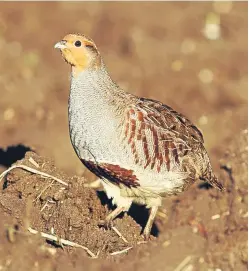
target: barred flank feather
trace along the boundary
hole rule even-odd
[[[220,191],[224,191],[226,190],[219,180],[213,173],[212,171],[209,171],[209,176],[201,177],[200,179],[204,181],[209,183],[210,184],[214,187],[220,190]]]
[[[215,187],[221,191],[225,191],[225,190],[224,186],[223,186],[215,175],[212,176],[214,177],[210,180],[210,184],[211,184]]]

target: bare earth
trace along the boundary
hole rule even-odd
[[[41,271],[68,270],[119,270],[192,271],[247,270],[247,234],[248,230],[247,139],[247,3],[225,3],[221,7],[211,2],[118,3],[113,2],[71,3],[62,2],[46,3],[1,3],[0,4],[0,91],[0,173],[14,163],[26,165],[57,177],[70,185],[65,186],[51,179],[19,169],[14,169],[1,181],[0,200],[0,270],[37,270]],[[147,210],[141,207],[134,206],[128,215],[121,216],[115,220],[114,226],[128,242],[124,240],[112,229],[107,230],[99,226],[99,222],[109,213],[112,207],[103,192],[84,187],[96,178],[86,170],[77,158],[70,144],[67,120],[67,104],[69,84],[69,69],[52,46],[69,32],[86,33],[95,40],[113,77],[120,85],[134,94],[160,100],[186,115],[202,130],[215,172],[227,189],[223,194],[199,182],[182,195],[165,199],[158,215],[152,232],[151,241],[144,243],[140,234],[148,216]],[[60,240],[52,242],[28,232],[27,227],[86,246],[98,258],[93,260],[84,249],[61,245]],[[216,21],[219,13],[221,36],[218,40],[207,39],[202,32],[206,22]]]

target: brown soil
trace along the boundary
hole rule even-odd
[[[201,33],[209,12],[217,12],[217,3],[172,2],[158,3],[106,3],[68,3],[64,2],[38,3],[2,3],[0,5],[0,87],[1,91],[0,108],[0,166],[1,172],[15,162],[35,167],[30,161],[30,156],[39,165],[39,169],[70,184],[66,187],[50,179],[19,169],[12,170],[1,183],[0,206],[0,270],[95,270],[176,270],[180,271],[215,270],[247,270],[247,203],[247,63],[247,3],[234,2],[228,14],[229,4],[225,3],[220,10],[221,38],[217,40],[209,40]],[[99,221],[107,215],[112,207],[102,191],[86,188],[85,184],[95,179],[79,162],[70,144],[67,125],[68,67],[53,48],[54,44],[69,32],[83,32],[92,37],[96,42],[114,79],[121,85],[135,94],[160,100],[188,116],[203,131],[206,147],[210,155],[215,172],[227,189],[224,194],[199,183],[180,196],[165,199],[153,228],[151,241],[143,243],[140,234],[148,215],[143,207],[134,206],[128,216],[120,216],[113,224],[129,242],[125,243],[112,229],[107,230],[99,226]],[[98,259],[93,259],[81,248],[73,248],[48,241],[27,231],[27,227],[58,236],[85,246],[98,255]],[[110,255],[129,247],[133,247],[126,254]],[[205,83],[205,78],[210,76],[210,70],[213,75],[213,79]]]

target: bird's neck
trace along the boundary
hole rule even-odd
[[[107,71],[103,68],[96,70],[87,70],[83,71],[75,76],[72,72],[71,79],[71,87],[69,101],[69,115],[79,118],[86,121],[92,121],[92,115],[100,122],[106,122],[116,116],[120,115],[125,107],[126,100],[125,96],[125,92],[118,87],[113,81]]]
[[[117,96],[119,91],[121,91],[116,84],[115,84],[106,70],[104,66],[99,67],[101,68],[95,69],[87,69],[83,71],[75,73],[72,68],[71,79],[71,89],[70,98],[76,98],[82,101],[83,100],[88,101],[90,104],[94,99],[94,105],[97,101],[100,102],[107,102],[111,101],[113,97]]]
[[[71,87],[69,103],[69,107],[73,104],[74,108],[84,106],[86,110],[101,110],[102,107],[105,106],[109,107],[110,109],[125,106],[134,96],[131,94],[127,93],[117,86],[117,85],[111,78],[105,67],[103,61],[101,65],[98,69],[87,69],[76,74],[72,70],[71,77]]]

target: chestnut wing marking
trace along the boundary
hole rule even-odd
[[[175,164],[180,164],[180,158],[186,155],[191,149],[188,143],[188,141],[203,143],[203,138],[201,132],[186,118],[169,107],[155,101],[143,99],[143,100],[140,99],[138,103],[127,108],[125,116],[125,123],[124,140],[127,140],[133,154],[135,163],[144,167],[144,169],[148,167],[159,172],[164,164],[169,172]]]

